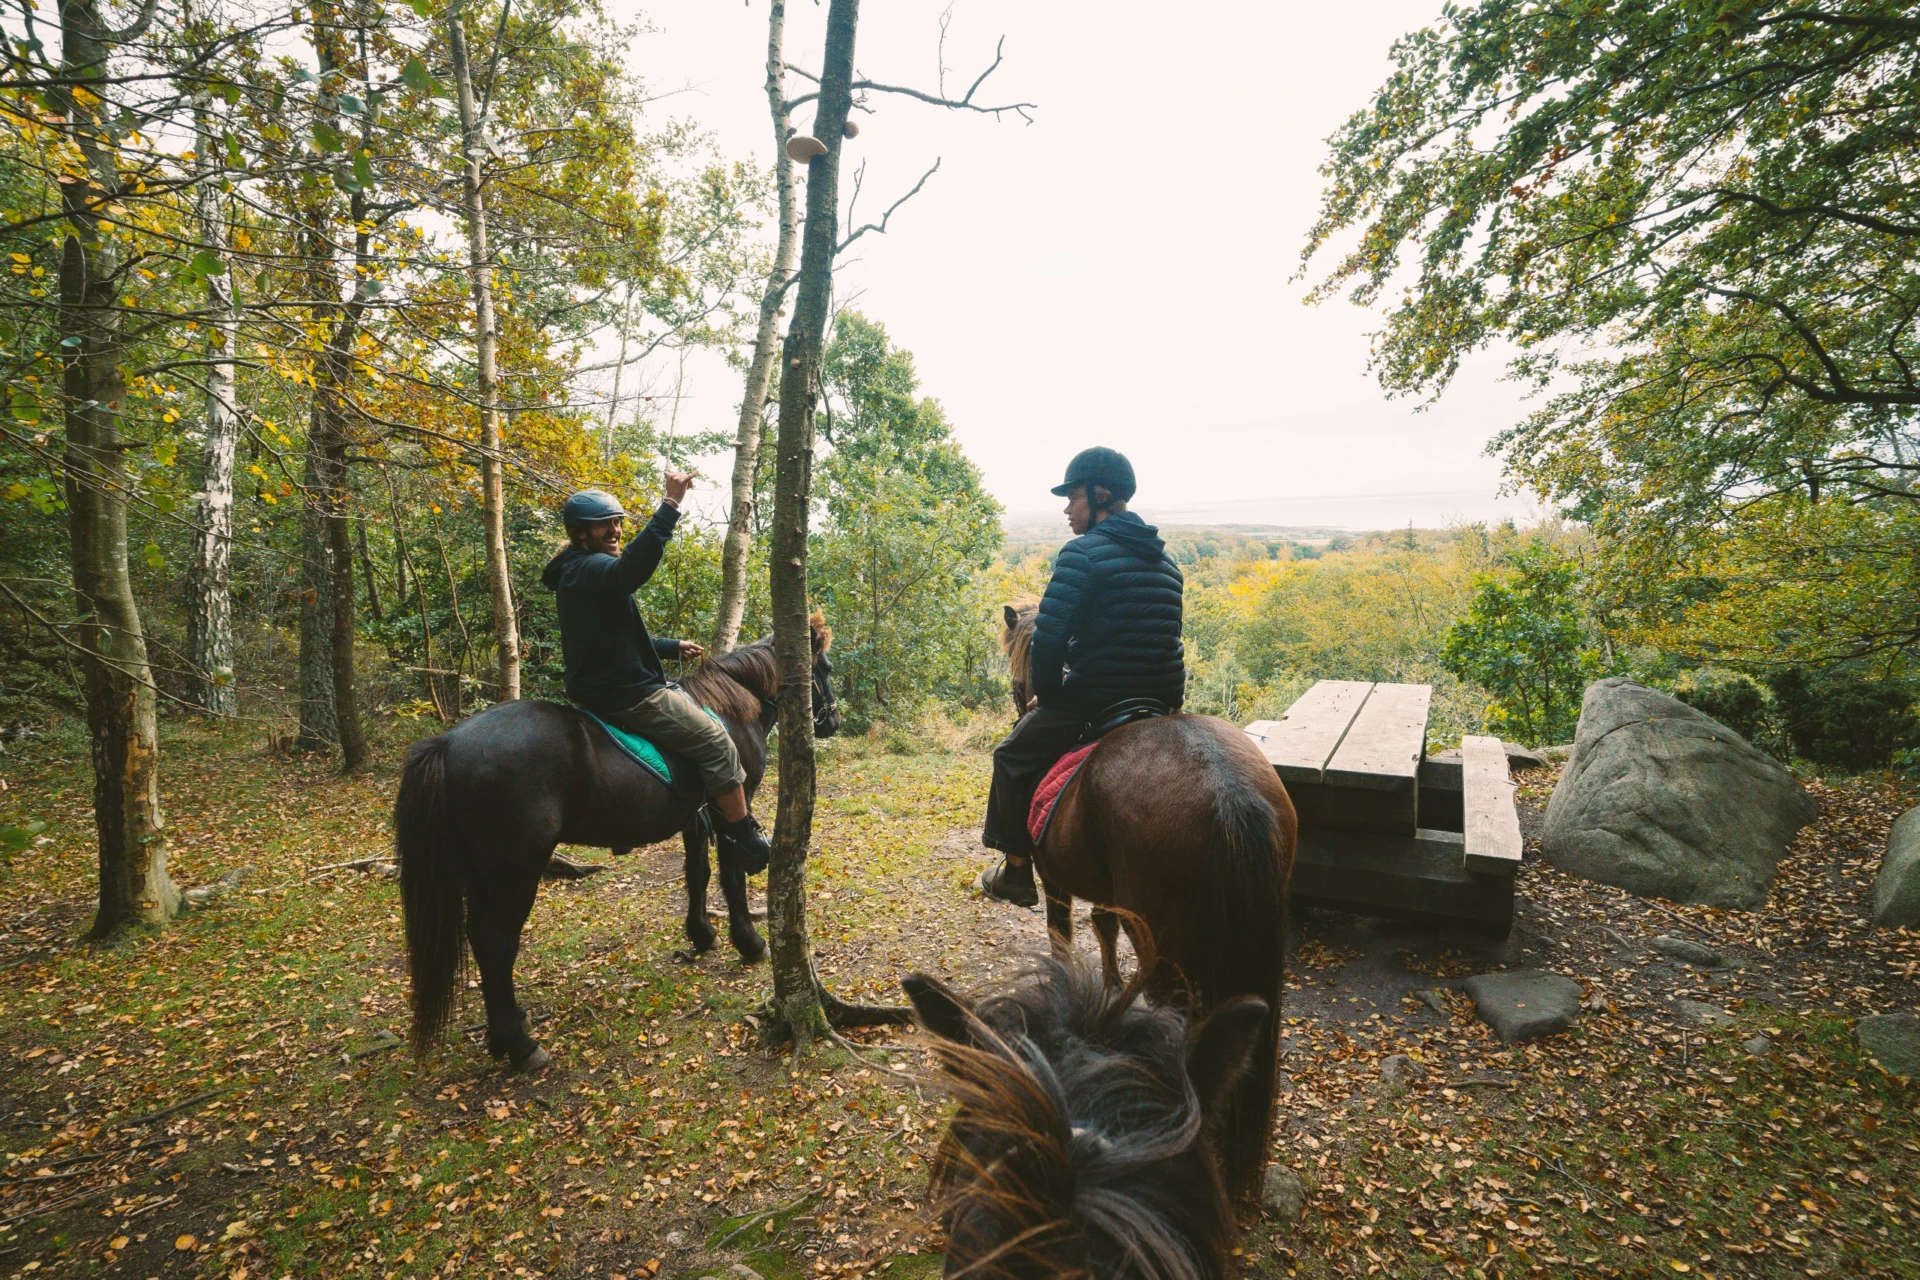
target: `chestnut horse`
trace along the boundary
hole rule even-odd
[[[1034,982],[974,1004],[934,979],[915,973],[902,982],[924,1027],[941,1039],[935,1050],[959,1105],[931,1163],[932,1194],[948,1236],[944,1275],[1028,1278],[1137,1276],[1179,1280],[1215,1280],[1228,1274],[1238,1223],[1212,1136],[1220,1133],[1237,1085],[1253,1068],[1272,1016],[1263,1001],[1249,996],[1229,1000],[1192,1031],[1183,1014],[1143,999],[1145,972],[1117,990],[1072,959],[1050,963]]]
[[[421,1051],[441,1035],[458,989],[468,944],[481,974],[489,1052],[518,1071],[543,1067],[550,1058],[531,1038],[529,1022],[514,996],[512,968],[543,869],[560,842],[622,850],[682,835],[688,900],[685,933],[697,953],[713,949],[717,939],[705,913],[710,870],[702,794],[684,785],[670,787],[626,755],[587,714],[559,703],[529,700],[501,703],[410,749],[393,812],[410,972],[414,1046]],[[767,739],[777,717],[778,675],[771,636],[711,659],[681,683],[685,691],[719,717],[738,749],[751,799],[765,772]],[[748,913],[745,870],[721,858],[720,879],[729,914],[729,937],[745,963],[758,962],[767,950]],[[833,635],[818,612],[812,617],[814,735],[829,737],[840,728],[827,655]]]
[[[1256,1197],[1270,1141],[1277,1060],[1277,1025],[1283,982],[1286,894],[1296,843],[1296,814],[1272,767],[1239,727],[1207,715],[1175,714],[1128,723],[1108,733],[1059,796],[1034,859],[1057,952],[1070,948],[1073,898],[1089,900],[1108,983],[1118,982],[1117,934],[1125,926],[1138,957],[1156,956],[1144,978],[1148,990],[1167,1002],[1184,1000],[1196,1019],[1224,1007],[1238,996],[1256,996],[1273,1013],[1257,1043],[1254,1059],[1220,1118],[1223,1165],[1230,1193],[1245,1202]],[[1031,688],[1030,651],[1037,604],[1006,605],[1003,646],[1011,661],[1016,704],[1023,707]]]

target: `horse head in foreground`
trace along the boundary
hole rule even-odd
[[[1141,1280],[1209,1280],[1227,1275],[1238,1224],[1218,1153],[1218,1125],[1232,1106],[1235,1084],[1256,1065],[1270,1016],[1267,1004],[1253,996],[1230,1000],[1196,1026],[1177,1011],[1145,1000],[1141,980],[1115,989],[1077,961],[1053,961],[1027,985],[972,1004],[935,979],[914,973],[902,982],[924,1027],[941,1039],[937,1052],[959,1105],[932,1163],[932,1188],[949,1241],[944,1274],[951,1277],[1126,1277]]]
[[[671,786],[629,758],[591,718],[571,706],[537,699],[500,703],[410,750],[395,805],[394,820],[410,972],[414,1045],[423,1050],[442,1034],[459,990],[468,947],[480,972],[489,1052],[517,1070],[536,1069],[547,1062],[515,997],[512,971],[543,869],[560,843],[623,851],[682,835],[688,900],[685,931],[695,953],[711,950],[718,940],[705,912],[711,869],[702,795],[684,785]],[[712,658],[681,683],[684,690],[719,719],[735,742],[751,798],[764,773],[781,680],[772,640],[768,637]],[[813,730],[819,738],[836,733],[841,722],[830,679],[832,633],[818,612],[811,617]],[[728,909],[730,939],[744,962],[757,962],[766,950],[748,911],[745,870],[722,859],[719,878]]]

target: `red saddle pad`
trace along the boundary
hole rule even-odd
[[[1044,833],[1054,805],[1081,765],[1098,744],[1097,742],[1072,751],[1057,761],[1045,775],[1034,795],[1028,819],[1030,837],[1038,844]]]

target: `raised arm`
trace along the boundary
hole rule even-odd
[[[576,571],[578,584],[589,589],[630,593],[646,583],[657,568],[680,514],[676,506],[663,502],[646,526],[630,540],[620,557],[594,556]]]

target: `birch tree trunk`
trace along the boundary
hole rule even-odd
[[[98,908],[90,937],[105,938],[130,925],[163,923],[178,911],[180,896],[167,874],[166,842],[158,795],[158,751],[155,694],[140,617],[128,574],[126,500],[132,483],[118,426],[126,393],[121,366],[126,344],[117,303],[120,265],[111,229],[100,215],[120,195],[122,182],[102,119],[105,92],[75,92],[106,77],[111,46],[95,0],[65,0],[59,9],[62,37],[61,79],[50,92],[85,165],[59,185],[67,233],[61,253],[59,314],[66,433],[64,467],[78,623],[77,642],[82,649],[100,871]],[[148,5],[135,27],[144,28],[154,10]]]
[[[202,95],[196,106],[197,227],[200,241],[220,259],[220,271],[206,275],[207,366],[205,376],[204,440],[201,452],[201,488],[195,496],[192,542],[188,575],[190,595],[188,642],[192,699],[208,713],[231,716],[239,710],[234,676],[230,581],[235,461],[239,424],[234,395],[238,316],[231,260],[225,251],[226,229],[220,206],[220,187],[210,95]]]
[[[760,451],[763,418],[778,350],[778,321],[794,265],[799,232],[793,162],[785,150],[791,127],[784,86],[784,32],[785,0],[771,0],[765,83],[774,132],[778,227],[776,247],[760,306],[753,356],[748,369],[738,423],[731,482],[729,519],[723,547],[722,586],[712,647],[717,654],[735,647],[747,600],[747,571],[752,549],[755,481]]]
[[[520,698],[520,647],[504,530],[504,499],[497,383],[496,342],[482,167],[486,144],[474,93],[460,2],[450,7],[447,22],[464,153],[463,190],[475,324],[485,545],[497,650],[496,698],[501,702]]]
[[[814,410],[837,244],[837,175],[849,102],[859,0],[832,0],[829,10],[814,133],[828,149],[809,162],[806,222],[793,319],[783,347],[770,573],[776,656],[779,668],[779,796],[768,882],[768,917],[773,988],[773,1033],[791,1036],[797,1050],[831,1031],[811,958],[806,919],[806,866],[815,798],[815,758],[811,697],[812,654],[806,562],[814,439]]]

